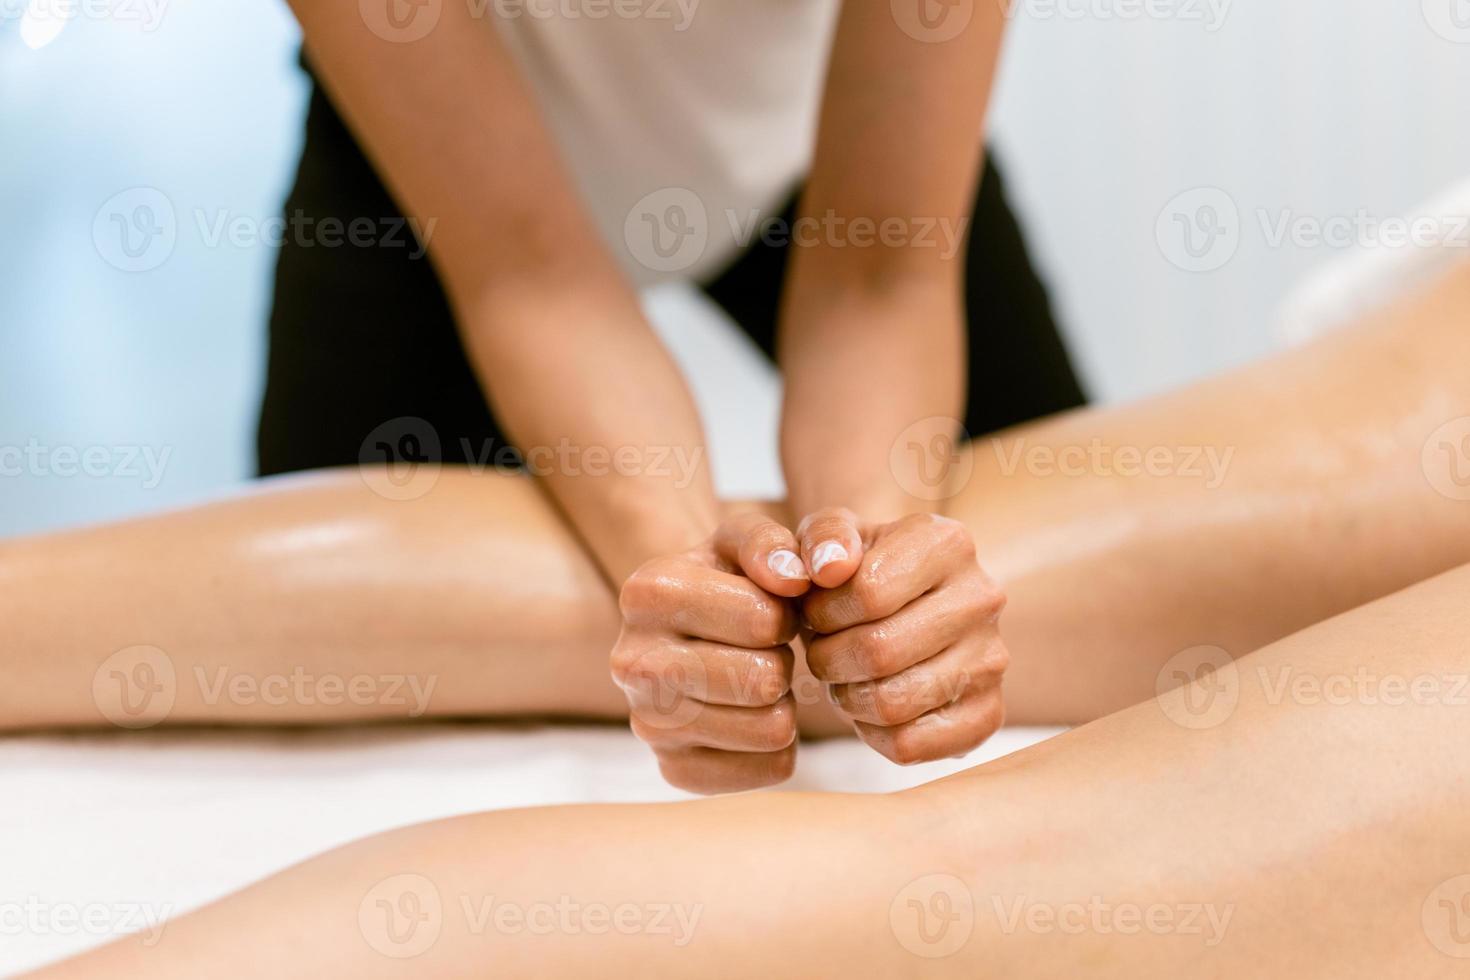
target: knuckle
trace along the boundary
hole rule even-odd
[[[892,529],[905,531],[925,528],[937,523],[931,514],[924,513],[910,513],[902,517],[891,525]]]
[[[620,642],[612,651],[610,657],[610,670],[613,678],[620,686],[628,683],[639,658],[635,648],[628,644]]]
[[[828,637],[819,635],[813,638],[809,643],[806,650],[806,659],[809,670],[818,680],[827,681],[833,676],[834,667],[833,662],[836,655],[836,641]]]
[[[1002,675],[1009,669],[1011,662],[1011,656],[1007,646],[997,638],[987,653],[986,664],[989,672],[997,676]]]
[[[1009,669],[1011,658],[1008,648],[998,635],[992,635],[984,640],[977,653],[967,658],[967,666],[964,672],[967,681],[978,684],[982,678],[999,679]]]
[[[1004,701],[997,692],[993,697],[988,698],[972,724],[967,730],[967,737],[952,755],[959,756],[965,755],[982,745],[1004,725],[1006,715]]]
[[[936,515],[931,518],[932,526],[940,544],[954,553],[966,556],[975,556],[976,548],[973,537],[965,524],[957,520]]]
[[[766,785],[774,785],[789,780],[795,772],[796,758],[796,751],[793,744],[780,751],[772,753],[765,761],[766,769]]]
[[[965,576],[960,582],[966,610],[973,614],[977,622],[983,623],[992,621],[1000,616],[1007,603],[1007,597],[1003,589],[976,566],[974,573]]]
[[[834,613],[833,602],[833,593],[826,590],[814,590],[800,600],[802,616],[808,626],[818,634],[830,634],[839,628],[837,618]]]
[[[929,756],[921,738],[913,728],[902,728],[894,731],[891,737],[890,756],[891,760],[901,766],[909,766],[929,761]]]
[[[619,606],[624,619],[635,622],[641,621],[666,598],[670,590],[670,570],[665,559],[656,559],[646,563],[634,572],[624,583],[619,595]]]
[[[982,742],[998,731],[1004,726],[1007,714],[1004,698],[998,693],[989,700],[988,709],[983,717],[980,726]]]
[[[992,673],[987,666],[982,666],[979,670],[967,667],[935,677],[931,684],[931,693],[933,700],[941,704],[948,704],[959,700],[976,686],[978,676]]]
[[[979,599],[983,608],[992,615],[998,615],[1007,606],[1008,598],[1005,592],[998,584],[982,573],[977,590]]]
[[[883,725],[890,726],[897,725],[909,720],[914,715],[913,706],[914,693],[907,685],[879,683],[875,685],[871,700],[873,713]]]
[[[723,787],[713,786],[688,764],[688,760],[681,754],[656,752],[661,776],[670,785],[681,790],[702,795],[708,795],[724,791]]]
[[[745,613],[743,625],[744,631],[751,645],[759,648],[772,647],[788,641],[785,610],[780,603],[769,598],[753,599]]]
[[[860,614],[869,615],[881,608],[887,591],[886,576],[869,564],[865,564],[853,577],[848,586],[854,607]]]
[[[885,678],[894,672],[899,659],[898,642],[884,626],[876,626],[857,632],[852,639],[850,648],[852,658],[857,668],[871,679]]]
[[[752,705],[761,707],[775,705],[789,691],[790,679],[786,664],[783,657],[761,655],[754,658],[751,666],[746,689]]]
[[[778,752],[792,745],[796,736],[795,708],[788,702],[782,702],[763,710],[763,717],[750,726],[749,733],[753,751],[765,753]]]
[[[646,744],[656,748],[662,748],[681,744],[684,740],[682,736],[678,731],[656,725],[647,724],[635,711],[630,717],[629,721],[630,727],[635,737]]]
[[[615,646],[610,655],[610,667],[613,678],[624,687],[648,686],[667,678],[673,654],[666,644],[635,640],[625,636]]]

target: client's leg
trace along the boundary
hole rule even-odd
[[[1199,644],[1216,644],[1237,654],[1470,560],[1470,261],[1447,277],[1358,325],[1312,345],[1148,401],[1104,410],[1078,412],[975,441],[955,473],[974,472],[950,511],[971,525],[983,562],[1010,596],[1002,626],[1012,657],[1006,683],[1009,718],[1016,723],[1084,722],[1153,695],[1158,670],[1174,654]]]
[[[154,945],[127,939],[43,975],[58,977],[251,975],[280,977],[731,976],[1325,977],[1461,976],[1470,941],[1463,916],[1470,910],[1470,756],[1462,750],[1467,729],[1465,638],[1470,632],[1470,567],[1308,630],[1175,691],[991,765],[892,798],[765,794],[665,806],[555,808],[464,817],[384,834],[316,858],[168,926]]]
[[[1437,429],[1470,413],[1469,264],[1425,294],[1315,346],[1137,405],[1073,413],[978,441],[955,472],[971,474],[944,508],[972,528],[984,563],[1011,595],[1003,626],[1013,655],[1006,688],[1013,722],[1082,722],[1148,697],[1161,664],[1179,650],[1208,642],[1239,652],[1470,559],[1470,480],[1456,470],[1470,455]],[[10,682],[0,689],[0,728],[132,722],[126,708],[148,702],[138,721],[166,707],[165,720],[270,723],[402,717],[424,706],[430,715],[564,714],[621,718],[624,701],[609,680],[606,658],[618,629],[614,597],[559,516],[525,479],[446,468],[431,491],[411,502],[384,499],[350,471],[276,483],[250,496],[174,515],[0,544],[0,658]],[[807,711],[806,730],[831,730],[818,690],[806,677],[796,693]],[[173,699],[144,697],[172,670]],[[158,648],[168,660],[147,652],[108,657],[139,644]]]
[[[548,714],[625,718],[624,698],[611,682],[606,660],[619,620],[611,593],[566,526],[527,479],[490,473],[477,477],[447,468],[428,495],[413,501],[385,500],[349,470],[272,480],[245,496],[155,518],[0,543],[0,604],[7,683],[0,687],[0,728],[177,722],[281,724],[415,716]]]

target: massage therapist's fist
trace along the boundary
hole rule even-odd
[[[728,519],[705,544],[689,552],[648,562],[626,581],[620,594],[623,628],[611,656],[613,678],[629,698],[632,731],[655,750],[664,779],[681,789],[706,794],[745,790],[781,783],[793,773],[796,756],[796,707],[791,692],[794,657],[791,645],[800,623],[793,598],[807,592],[811,584],[790,531],[764,517],[752,514]]]
[[[807,660],[814,677],[830,685],[833,699],[866,743],[893,762],[905,765],[963,755],[983,743],[1005,720],[1001,684],[1009,658],[997,628],[1005,597],[977,563],[975,546],[964,524],[932,514],[912,515],[886,525],[862,525],[850,511],[837,509],[815,513],[800,524],[801,552],[817,585],[803,600],[803,615],[814,633],[808,643]]]

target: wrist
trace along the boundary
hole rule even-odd
[[[719,523],[719,511],[713,499],[695,499],[692,495],[688,498],[662,501],[656,511],[640,505],[625,509],[606,523],[611,532],[600,545],[594,544],[593,549],[600,564],[614,589],[619,591],[628,577],[650,560],[689,551],[710,538]]]

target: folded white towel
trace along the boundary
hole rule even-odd
[[[1429,244],[1418,242],[1397,247],[1360,245],[1350,252],[1334,259],[1315,271],[1289,294],[1277,312],[1280,338],[1288,345],[1300,345],[1327,331],[1338,328],[1387,305],[1438,276],[1459,262],[1470,260],[1470,179],[1465,180],[1405,215],[1409,226],[1428,238]]]

